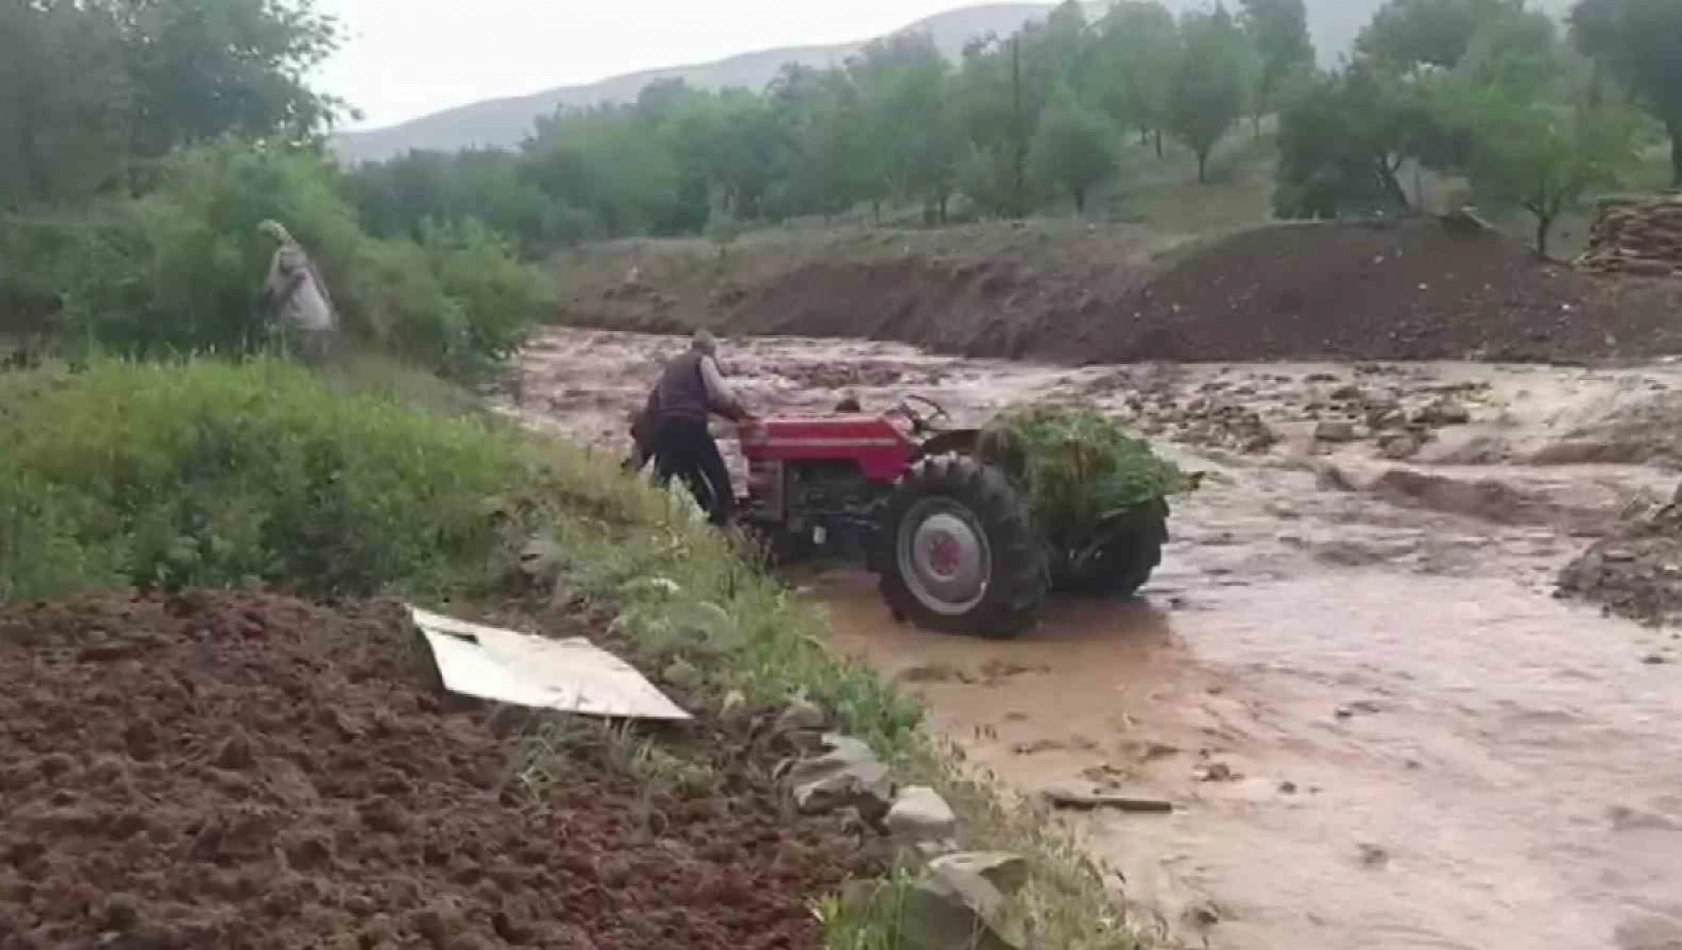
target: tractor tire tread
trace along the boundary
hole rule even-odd
[[[892,611],[927,629],[1004,639],[1019,635],[1036,624],[1049,587],[1045,550],[1025,501],[1000,471],[968,456],[944,455],[923,460],[905,475],[887,503],[875,562],[880,573],[878,588]],[[900,521],[918,499],[932,495],[946,495],[967,507],[981,523],[991,547],[994,570],[986,597],[970,612],[956,616],[940,614],[924,606],[900,576],[897,549]]]

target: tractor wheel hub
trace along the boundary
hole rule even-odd
[[[912,594],[933,612],[949,615],[960,615],[972,609],[985,597],[991,573],[991,553],[985,535],[970,512],[962,506],[945,499],[929,498],[919,503],[902,523],[897,545],[902,574]]]

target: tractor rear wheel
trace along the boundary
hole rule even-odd
[[[1117,598],[1131,597],[1146,584],[1162,560],[1162,550],[1168,539],[1169,504],[1160,500],[1142,506],[1131,514],[1120,531],[1079,569],[1069,568],[1060,576],[1054,577],[1054,590]]]
[[[1037,621],[1048,587],[1045,549],[1037,533],[1026,502],[1000,471],[966,456],[946,455],[923,461],[910,471],[887,500],[872,565],[880,574],[880,590],[894,614],[929,629],[1002,638],[1018,635]]]

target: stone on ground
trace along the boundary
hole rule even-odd
[[[897,843],[917,848],[926,854],[956,851],[958,824],[957,817],[948,804],[934,789],[926,786],[908,786],[899,790],[885,819],[886,828]]]
[[[794,763],[786,778],[798,809],[807,814],[829,812],[850,807],[856,809],[868,821],[879,822],[891,807],[893,787],[887,767],[878,761],[868,746],[860,740],[838,735],[827,735],[822,738],[827,751],[821,755]]]

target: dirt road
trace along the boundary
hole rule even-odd
[[[1039,632],[1009,644],[937,636],[893,625],[866,578],[846,571],[820,577],[810,588],[832,613],[838,640],[927,698],[936,726],[965,745],[972,759],[1027,795],[1051,785],[1094,784],[1172,800],[1173,815],[1096,814],[1082,819],[1094,850],[1119,868],[1145,919],[1196,946],[1259,948],[1575,947],[1650,950],[1682,946],[1682,648],[1677,634],[1616,621],[1551,597],[1557,569],[1621,515],[1671,497],[1682,421],[1682,367],[1658,364],[1611,370],[1465,364],[1150,366],[1075,369],[937,358],[889,344],[763,338],[726,345],[726,366],[757,410],[822,409],[850,390],[870,409],[907,390],[935,396],[968,422],[1024,397],[1080,398],[1130,420],[1186,465],[1211,473],[1202,491],[1177,504],[1168,559],[1140,604],[1058,603]],[[524,417],[617,452],[623,447],[623,418],[680,340],[556,330],[528,352],[520,401]]]

